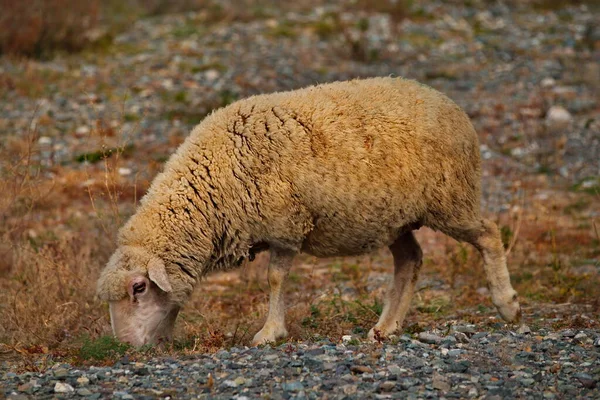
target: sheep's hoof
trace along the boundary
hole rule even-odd
[[[377,343],[381,342],[387,338],[388,333],[385,333],[385,330],[375,327],[368,332],[367,339],[372,342]]]
[[[289,332],[284,328],[269,327],[265,326],[255,335],[251,343],[252,346],[256,346],[263,345],[270,343],[275,343],[279,339],[287,337]]]

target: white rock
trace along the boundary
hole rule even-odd
[[[174,85],[174,83],[172,79],[165,79],[161,82],[161,86],[166,89],[169,90],[173,89]]]
[[[541,86],[546,88],[549,87],[553,87],[556,83],[556,82],[553,78],[549,77],[545,78],[541,81]]]
[[[465,333],[460,332],[456,332],[453,334],[457,341],[462,344],[463,343],[468,343],[469,341],[469,339]]]
[[[82,136],[86,135],[90,133],[90,128],[87,126],[80,126],[76,129],[75,134],[78,136]]]
[[[521,157],[526,154],[526,150],[523,148],[521,147],[512,148],[510,152],[512,156],[517,157]]]
[[[89,380],[86,376],[82,376],[78,378],[77,379],[77,383],[82,386],[89,384]]]
[[[395,375],[398,375],[403,372],[403,369],[396,365],[390,365],[388,366],[388,370],[391,374]]]
[[[520,326],[517,331],[518,334],[527,334],[531,333],[531,329],[526,325],[524,324]]]
[[[560,106],[553,106],[547,111],[546,118],[546,122],[549,126],[554,127],[558,127],[563,126],[569,123],[572,119],[572,115],[564,107]]]
[[[210,69],[206,71],[205,72],[205,78],[209,81],[213,81],[220,77],[220,72],[214,69]]]
[[[342,337],[342,341],[343,343],[347,343],[351,341],[352,340],[352,336],[350,335],[345,335],[343,336]]]
[[[129,168],[119,168],[118,171],[119,175],[123,176],[127,176],[132,174],[132,170]]]
[[[86,181],[82,182],[80,186],[84,187],[88,187],[93,186],[96,182],[96,180],[94,179],[87,179]]]
[[[52,143],[52,139],[51,138],[46,136],[43,136],[38,139],[38,143],[41,145],[48,145]]]
[[[436,344],[440,343],[443,339],[439,336],[431,333],[425,332],[421,332],[418,336],[418,340],[425,343],[432,344]]]
[[[592,179],[585,180],[581,185],[581,188],[586,189],[592,188],[596,186],[597,184],[596,180]]]
[[[73,387],[66,383],[61,382],[57,382],[55,385],[54,390],[55,393],[69,393],[74,392],[74,388]]]
[[[246,383],[246,379],[242,377],[238,377],[233,381],[238,385],[244,385]]]

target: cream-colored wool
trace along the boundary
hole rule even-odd
[[[482,252],[494,302],[506,319],[514,318],[518,307],[510,283],[496,226],[480,217],[480,160],[478,138],[467,116],[457,105],[441,93],[414,81],[398,78],[375,78],[319,85],[299,90],[249,97],[216,111],[199,124],[166,164],[163,172],[156,178],[135,214],[120,231],[118,242],[120,249],[105,269],[99,281],[98,292],[102,300],[117,301],[127,296],[123,270],[144,270],[148,261],[137,263],[125,262],[129,249],[143,249],[147,258],[163,261],[171,287],[171,300],[179,306],[188,298],[199,279],[208,272],[235,267],[251,254],[253,246],[269,246],[272,252],[288,255],[286,263],[299,251],[322,257],[362,254],[390,245],[397,264],[397,274],[404,276],[403,265],[413,262],[415,279],[422,253],[410,231],[426,226],[475,245]],[[403,281],[393,287],[407,292],[408,300],[388,300],[389,309],[411,300],[412,287]],[[401,322],[402,318],[386,315],[397,311],[391,310],[381,316],[391,324]],[[408,256],[395,248],[407,247]]]

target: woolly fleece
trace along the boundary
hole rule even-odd
[[[120,231],[117,251],[104,270],[98,284],[98,294],[103,300],[115,301],[127,296],[125,278],[132,271],[145,271],[153,259],[164,263],[172,289],[172,301],[181,305],[188,297],[199,279],[209,271],[226,269],[239,265],[243,259],[253,255],[253,247],[271,246],[321,256],[343,256],[365,253],[392,244],[401,234],[424,225],[461,240],[468,240],[487,229],[480,217],[480,159],[477,135],[467,116],[454,102],[440,92],[411,80],[387,77],[324,84],[293,91],[254,96],[234,103],[214,112],[199,124],[166,164],[162,173],[157,176],[135,214]]]

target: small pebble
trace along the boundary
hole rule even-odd
[[[572,119],[572,115],[564,107],[560,106],[553,106],[546,112],[546,123],[551,127],[560,128],[566,126]]]
[[[231,388],[236,388],[238,387],[238,383],[237,383],[233,380],[226,380],[224,381],[223,382],[223,386]]]
[[[434,376],[433,380],[432,385],[434,389],[437,389],[445,393],[449,391],[451,387],[442,377],[438,376]]]
[[[424,343],[431,344],[438,344],[442,342],[443,338],[437,335],[425,332],[421,332],[418,336],[418,340]]]
[[[476,328],[475,325],[456,325],[452,327],[452,329],[453,331],[462,333],[467,334],[473,334],[476,332]]]
[[[518,334],[529,334],[531,333],[531,329],[526,325],[524,324],[520,326],[517,331]]]
[[[565,330],[560,332],[561,335],[566,338],[572,338],[576,336],[576,332],[572,330],[568,329],[570,330]]]
[[[38,143],[41,145],[48,145],[52,144],[52,139],[49,137],[45,136],[41,136],[38,140]]]
[[[75,132],[76,136],[82,137],[90,133],[90,128],[87,126],[79,126],[76,130]]]
[[[57,393],[67,393],[74,392],[74,388],[70,385],[66,383],[62,382],[57,382],[54,387],[54,392]]]
[[[541,86],[545,88],[552,87],[556,84],[556,82],[553,78],[549,77],[545,78],[541,81]]]
[[[452,362],[450,365],[450,371],[452,372],[465,373],[469,368],[471,364],[469,361],[465,360],[459,360],[461,361]]]
[[[27,382],[27,383],[20,385],[17,388],[18,391],[23,392],[30,392],[33,390],[34,386],[35,385],[31,382]]]
[[[85,388],[80,388],[78,389],[77,389],[76,393],[81,396],[91,396],[92,394],[92,393],[89,389]]]
[[[54,377],[59,378],[64,378],[68,376],[69,372],[67,369],[63,368],[58,368],[54,370],[53,369],[53,373]]]
[[[469,339],[465,333],[461,332],[455,332],[453,336],[454,336],[459,343],[461,343],[465,344],[469,342]]]
[[[299,382],[295,381],[293,382],[287,382],[282,384],[282,389],[285,391],[290,391],[294,392],[303,390],[304,388],[304,386]]]
[[[448,351],[448,356],[452,357],[456,357],[465,352],[461,349],[451,349],[449,350]]]
[[[90,381],[88,377],[86,376],[82,376],[78,378],[76,380],[79,385],[82,386],[88,385]]]
[[[373,372],[372,368],[369,367],[364,365],[354,365],[350,367],[350,369],[351,371],[358,374],[368,373],[372,373]]]
[[[390,374],[398,375],[401,374],[402,370],[399,366],[395,365],[390,365],[387,367]]]
[[[582,333],[579,333],[574,336],[574,340],[576,340],[580,342],[584,342],[588,337],[585,333],[581,332]]]

